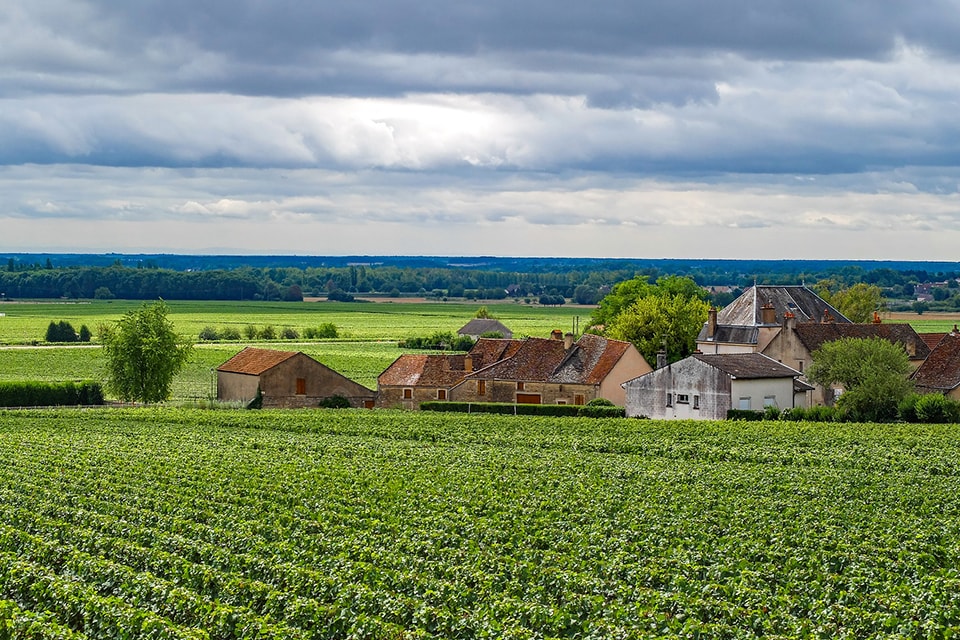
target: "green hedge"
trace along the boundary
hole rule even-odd
[[[100,383],[90,381],[54,383],[30,381],[22,382],[0,382],[0,407],[68,406],[85,405],[102,405],[104,401],[103,391]]]
[[[764,419],[764,414],[762,411],[737,409],[731,409],[727,411],[727,419],[730,420],[753,421],[759,421]]]
[[[616,406],[596,406],[529,404],[497,403],[477,403],[442,401],[429,401],[420,404],[420,410],[427,411],[467,413],[486,413],[516,415],[558,416],[575,417],[594,417],[598,418],[615,417],[624,417],[625,412],[624,408]]]

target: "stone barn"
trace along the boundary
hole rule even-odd
[[[217,368],[217,397],[219,401],[248,403],[256,398],[259,389],[263,408],[294,408],[317,407],[321,401],[336,396],[341,396],[347,399],[352,407],[374,407],[375,392],[349,379],[301,352],[281,351],[247,347]]]

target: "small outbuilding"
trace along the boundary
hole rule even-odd
[[[498,320],[486,318],[475,318],[458,330],[458,335],[471,337],[475,341],[484,336],[490,336],[498,333],[500,338],[507,339],[513,339],[513,332]]]
[[[337,396],[345,397],[352,407],[373,407],[375,402],[375,392],[351,380],[301,352],[281,351],[247,347],[217,368],[217,397],[219,401],[248,403],[256,398],[259,390],[264,408],[294,408],[317,407],[322,401]]]

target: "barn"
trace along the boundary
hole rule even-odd
[[[374,407],[375,392],[351,380],[301,352],[283,351],[247,347],[217,368],[217,397],[219,401],[248,403],[256,399],[259,391],[264,408],[294,408],[317,407],[323,401],[338,395],[346,398],[352,407]]]

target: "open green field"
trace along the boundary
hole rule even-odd
[[[578,307],[547,307],[514,303],[385,302],[367,303],[309,302],[297,303],[233,302],[168,302],[169,318],[178,334],[197,337],[205,327],[236,327],[242,334],[244,327],[273,325],[278,331],[290,326],[303,336],[304,330],[333,322],[340,336],[335,340],[258,342],[245,340],[217,343],[200,343],[182,373],[173,382],[172,401],[206,400],[215,394],[214,369],[247,345],[302,352],[371,389],[375,389],[377,376],[404,351],[397,348],[397,341],[409,337],[424,337],[439,331],[457,332],[483,306],[514,331],[515,337],[548,336],[553,329],[571,330],[577,317],[584,325],[593,309]],[[96,334],[99,325],[112,322],[144,303],[128,301],[96,301],[79,303],[44,302],[0,304],[0,381],[34,380],[55,381],[87,379],[104,380],[104,366],[97,348],[86,345],[52,346],[42,344],[49,323],[64,320],[77,329],[85,323]]]
[[[0,637],[50,638],[760,638],[950,638],[960,631],[960,433],[957,426],[659,422],[405,413],[385,411],[191,411],[169,409],[0,412]]]
[[[278,329],[291,326],[302,335],[305,329],[327,323],[336,324],[340,338],[360,341],[397,340],[413,336],[425,336],[437,331],[455,332],[473,317],[480,306],[484,306],[514,332],[515,337],[534,336],[547,337],[552,329],[570,330],[576,316],[585,324],[593,308],[561,306],[547,307],[511,302],[492,303],[414,302],[343,303],[333,302],[251,302],[167,301],[168,317],[180,334],[197,337],[204,327],[234,327],[241,331],[248,325],[262,327],[269,324]],[[111,301],[0,303],[0,344],[29,344],[43,340],[50,322],[63,320],[71,323],[76,330],[85,323],[96,336],[98,325],[116,321],[125,313],[141,306],[141,301]]]

